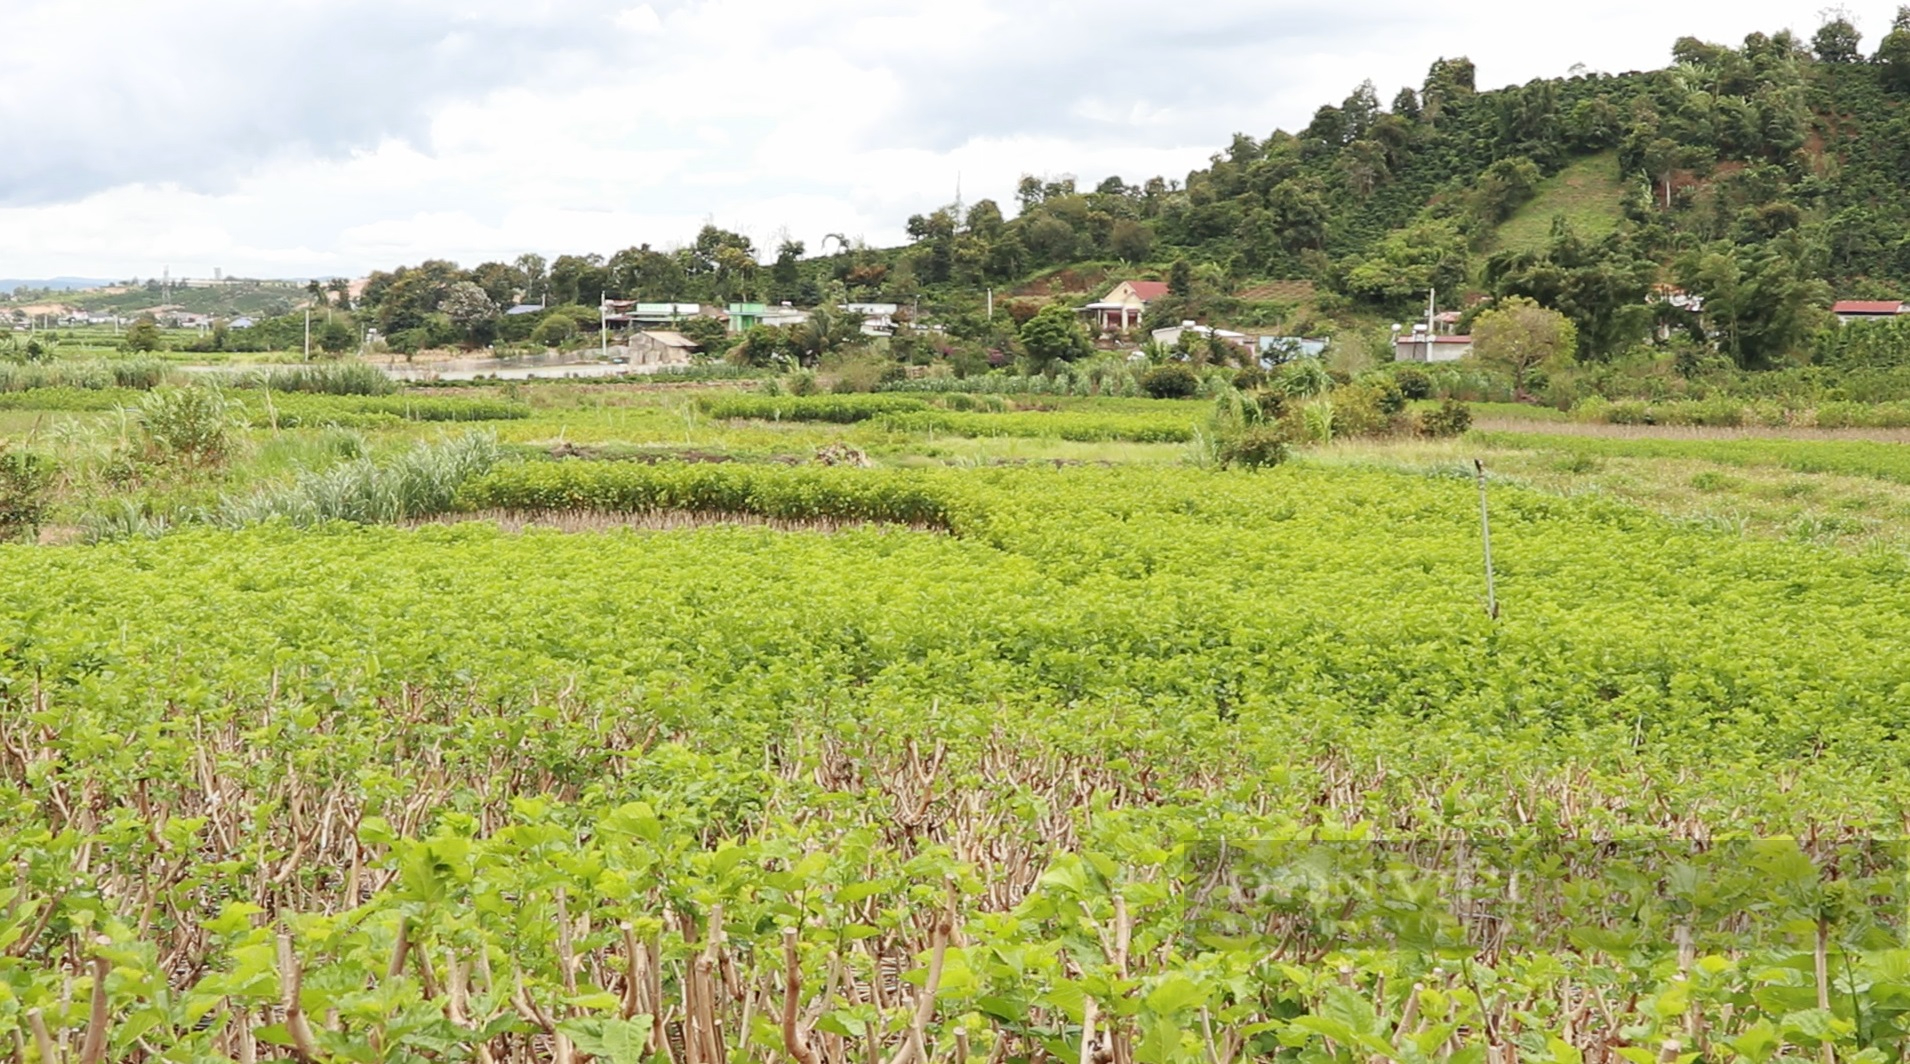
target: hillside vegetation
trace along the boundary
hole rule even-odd
[[[1538,185],[1532,198],[1495,230],[1487,245],[1491,251],[1543,253],[1551,242],[1554,229],[1561,224],[1583,237],[1602,239],[1623,225],[1626,193],[1616,153],[1603,153],[1575,160]]]

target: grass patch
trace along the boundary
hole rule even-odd
[[[1535,197],[1498,228],[1494,235],[1491,251],[1540,251],[1549,245],[1553,219],[1562,215],[1578,235],[1595,240],[1615,230],[1623,215],[1624,190],[1615,153],[1607,152],[1575,161],[1541,183]]]

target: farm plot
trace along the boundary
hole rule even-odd
[[[0,549],[0,855],[10,870],[0,934],[0,1030],[27,1060],[903,1060],[1641,1060],[1669,1056],[1900,1058],[1910,1033],[1890,849],[1869,844],[1903,824],[1906,756],[1901,717],[1910,569],[1900,561],[1706,533],[1611,503],[1494,489],[1501,618],[1481,610],[1476,499],[1468,482],[1360,470],[1014,469],[910,473],[638,466],[574,475],[565,463],[472,482],[486,506],[583,510],[690,504],[858,506],[933,525],[790,534],[757,528],[567,534],[488,527],[196,530],[88,547]],[[1466,880],[1490,904],[1494,872],[1521,873],[1518,910],[1448,905],[1455,863],[1409,847],[1508,840]]]

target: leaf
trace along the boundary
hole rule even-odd
[[[652,1017],[645,1015],[629,1019],[596,1017],[568,1020],[558,1023],[557,1029],[571,1040],[579,1051],[613,1064],[642,1064],[646,1045],[653,1022]]]
[[[1181,973],[1175,972],[1167,975],[1146,996],[1145,1005],[1154,1012],[1165,1015],[1172,1015],[1205,1002],[1208,995],[1205,989],[1193,979]]]
[[[1833,1041],[1839,1037],[1851,1033],[1853,1028],[1849,1022],[1836,1018],[1829,1009],[1811,1008],[1785,1014],[1779,1023],[1785,1040],[1817,1045]]]
[[[1144,1025],[1143,1036],[1139,1045],[1135,1047],[1135,1058],[1143,1064],[1175,1064],[1188,1058],[1180,1052],[1182,1039],[1181,1028],[1163,1019]]]

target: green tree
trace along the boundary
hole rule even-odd
[[[544,317],[532,332],[530,338],[534,344],[548,348],[563,348],[578,336],[579,330],[577,323],[572,317],[562,314],[549,314]]]
[[[471,281],[461,281],[453,284],[438,308],[462,334],[462,343],[468,348],[477,348],[495,338],[499,311],[497,305],[481,286]]]
[[[1824,23],[1815,33],[1812,44],[1813,52],[1820,61],[1836,63],[1851,63],[1861,60],[1860,48],[1861,34],[1849,20],[1841,14],[1837,14]]]
[[[1355,259],[1347,269],[1344,283],[1347,292],[1375,303],[1398,304],[1410,299],[1422,300],[1429,288],[1451,291],[1463,284],[1468,272],[1467,240],[1450,218],[1422,221],[1387,235],[1365,256]]]
[[[787,335],[790,348],[804,366],[813,366],[826,356],[862,343],[865,338],[861,332],[862,315],[843,311],[832,304],[826,304],[811,311],[806,321],[788,328]]]
[[[152,315],[141,315],[128,330],[122,342],[123,347],[130,352],[150,352],[158,350],[161,345],[161,335],[156,321]]]
[[[471,270],[471,281],[484,291],[494,305],[502,307],[514,304],[517,296],[524,286],[524,276],[512,266],[498,262],[486,262]]]
[[[1576,328],[1565,316],[1524,297],[1510,297],[1477,318],[1472,327],[1475,355],[1481,363],[1504,370],[1511,376],[1515,393],[1524,396],[1527,383],[1533,372],[1549,364],[1554,364],[1576,349]]]
[[[1191,264],[1184,258],[1179,258],[1172,264],[1169,274],[1169,293],[1184,299],[1192,296],[1193,289],[1193,270]]]
[[[1076,313],[1063,304],[1050,304],[1042,309],[1020,327],[1019,337],[1024,348],[1032,359],[1041,364],[1057,361],[1073,361],[1093,353],[1092,344]]]
[[[520,254],[511,264],[524,279],[524,287],[523,298],[527,301],[540,300],[546,296],[548,264],[543,256],[532,253]]]
[[[335,319],[326,322],[318,328],[315,340],[322,351],[334,355],[342,354],[353,347],[357,338],[355,330],[343,320]]]
[[[806,249],[803,242],[785,238],[779,245],[777,256],[771,268],[771,277],[774,287],[773,297],[780,299],[784,298],[793,299],[801,281],[800,264]]]
[[[1127,262],[1137,263],[1145,261],[1151,252],[1153,243],[1152,235],[1144,225],[1132,219],[1120,219],[1114,223],[1109,239],[1109,249],[1119,258]]]
[[[720,352],[727,337],[727,330],[723,323],[713,318],[698,316],[683,320],[675,325],[676,331],[698,345],[705,352]]]
[[[1881,75],[1885,86],[1895,92],[1910,92],[1910,6],[1899,7],[1890,32],[1884,37],[1874,58],[1881,69]]]
[[[1660,267],[1629,238],[1616,232],[1597,242],[1583,240],[1561,219],[1555,226],[1550,245],[1542,252],[1505,252],[1492,258],[1485,267],[1485,279],[1496,297],[1523,296],[1567,315],[1577,329],[1579,358],[1598,361],[1613,356],[1646,337],[1654,312],[1646,300]]]
[[[1674,265],[1674,275],[1681,287],[1703,299],[1703,318],[1721,351],[1744,369],[1766,368],[1802,346],[1811,333],[1824,322],[1830,292],[1828,285],[1807,273],[1808,251],[1794,238],[1751,247],[1720,244],[1684,254]]]

